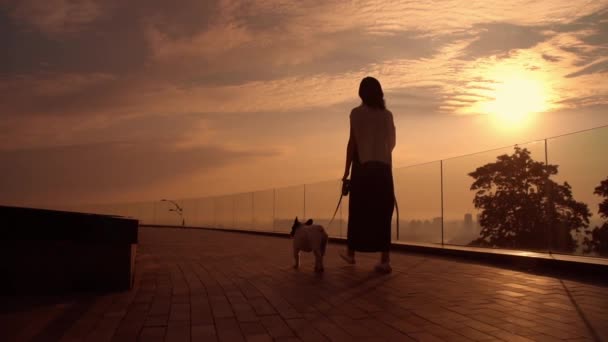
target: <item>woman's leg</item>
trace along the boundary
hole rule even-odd
[[[386,251],[381,252],[381,258],[380,263],[375,266],[375,271],[381,273],[387,274],[392,272],[392,268],[390,265],[390,255],[388,250]]]
[[[352,249],[348,247],[347,248],[346,254],[344,254],[340,253],[340,257],[349,264],[355,264],[355,251]]]

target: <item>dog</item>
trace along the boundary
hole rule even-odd
[[[313,252],[315,259],[315,272],[319,273],[324,272],[323,259],[326,249],[328,239],[328,235],[322,225],[314,225],[312,219],[307,220],[304,224],[300,222],[296,216],[290,234],[293,238],[293,252],[295,263],[293,268],[298,269],[300,265],[299,254],[300,251],[309,252]]]

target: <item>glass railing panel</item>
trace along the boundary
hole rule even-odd
[[[443,194],[444,198],[443,235],[445,244],[543,251],[547,249],[546,224],[530,218],[543,214],[538,207],[541,202],[532,200],[532,192],[543,191],[534,186],[523,186],[523,182],[530,181],[536,174],[527,170],[523,165],[544,165],[545,159],[544,142],[535,142],[519,146],[519,152],[514,156],[516,149],[512,147],[483,152],[443,161]],[[489,179],[488,184],[494,184],[488,194],[496,197],[492,200],[486,195],[480,195],[480,200],[485,203],[477,209],[474,204],[476,193],[471,187],[477,179]],[[484,224],[481,219],[484,211],[489,221]],[[497,190],[495,180],[504,185]],[[471,177],[472,172],[478,172],[478,178]]]
[[[329,181],[311,184],[306,184],[305,188],[306,192],[305,197],[305,218],[300,217],[301,222],[307,219],[313,219],[314,223],[323,225],[329,236],[339,237],[346,228],[345,222],[339,209],[334,219],[330,226],[329,223],[336,209],[341,192],[341,181],[337,180],[335,181]],[[342,201],[348,201],[348,198],[343,198]]]
[[[100,205],[99,210],[97,213],[98,214],[108,215],[121,216],[123,215],[122,210],[122,208],[120,204],[115,203],[113,204],[106,204]]]
[[[194,227],[198,219],[197,215],[198,211],[197,205],[198,203],[197,199],[192,199],[188,199],[180,200],[180,205],[182,209],[183,218],[185,226]]]
[[[294,220],[296,216],[300,218],[304,217],[304,185],[296,186],[276,189],[275,196],[275,208],[274,231],[290,233],[291,228]]]
[[[397,218],[396,211],[393,215],[393,239],[400,242],[426,243],[441,244],[441,186],[440,161],[431,163],[396,169],[392,170],[395,188],[395,195],[399,210],[399,230],[398,235],[396,227]]]
[[[140,221],[139,224],[141,225],[145,225],[154,224],[154,206],[152,202],[142,202],[137,204],[139,216],[136,218]]]
[[[274,210],[275,198],[274,200],[275,190],[267,190],[265,191],[258,191],[253,193],[253,205],[254,209],[253,218],[253,225],[251,229],[261,231],[273,231],[274,214]]]
[[[215,227],[220,228],[231,229],[235,227],[235,222],[234,209],[235,203],[233,195],[227,195],[225,196],[220,196],[215,198]]]
[[[235,202],[235,228],[239,229],[252,230],[253,224],[253,214],[254,208],[253,193],[249,192],[250,193],[242,193],[233,195]]]
[[[138,203],[134,202],[129,202],[131,203],[125,203],[124,205],[125,211],[124,209],[125,216],[131,218],[139,220],[139,218],[142,214],[141,212],[141,208]]]
[[[81,210],[84,212],[95,214],[103,214],[108,215],[106,214],[111,214],[110,205],[106,204],[93,204],[91,205],[87,205]]]
[[[141,206],[140,208],[139,203],[131,202],[129,203],[124,203],[123,206],[123,216],[139,220],[142,215],[141,210]]]
[[[209,228],[215,227],[215,202],[213,197],[206,197],[204,198],[198,199],[197,209],[197,213],[198,221],[196,222],[198,226]]]
[[[551,231],[550,247],[553,252],[578,254],[608,257],[608,219],[600,215],[600,203],[608,199],[608,195],[606,191],[596,194],[596,189],[604,182],[608,183],[608,131],[608,127],[580,133],[573,134],[547,140],[549,164],[558,166],[558,172],[554,179],[558,186],[563,189],[566,181],[571,188],[571,199],[578,203],[590,212],[588,227],[584,227],[585,209],[579,210],[572,210],[573,206],[556,204],[555,214],[556,218]],[[578,220],[565,220],[565,214],[569,214]]]

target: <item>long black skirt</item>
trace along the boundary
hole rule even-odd
[[[349,213],[347,239],[349,249],[361,252],[382,252],[389,251],[391,239],[391,225],[394,203],[394,188],[391,165],[379,162],[367,162],[361,165],[355,156],[351,174],[351,187],[349,203]]]

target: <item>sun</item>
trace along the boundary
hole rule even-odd
[[[526,123],[532,114],[542,112],[548,109],[545,90],[542,83],[534,79],[521,77],[518,75],[513,75],[497,84],[494,89],[493,100],[485,103],[482,107],[485,112],[493,116],[497,123],[505,125],[509,127],[516,127]]]
[[[527,126],[535,113],[540,113],[548,110],[549,108],[547,87],[544,82],[531,72],[519,70],[505,70],[493,77],[495,82],[488,90],[485,95],[488,100],[481,103],[480,106],[481,111],[491,116],[492,120],[501,128],[510,130],[520,128]]]

